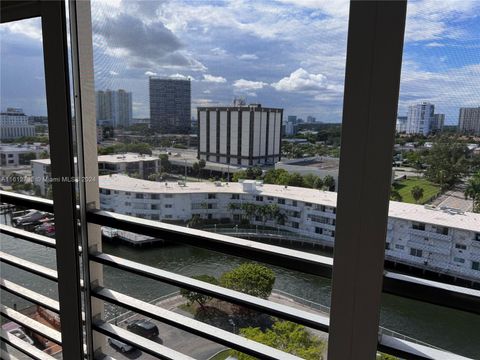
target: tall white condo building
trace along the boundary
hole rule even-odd
[[[132,93],[121,89],[117,91],[108,89],[104,91],[96,91],[96,108],[97,124],[101,125],[106,124],[116,127],[129,127],[132,123]]]
[[[265,108],[258,104],[251,104],[247,106],[215,107],[202,107],[197,109],[199,122],[199,138],[198,157],[207,161],[247,166],[267,164],[272,164],[280,160],[281,154],[281,132],[283,109],[275,108]]]
[[[431,129],[431,124],[434,118],[434,105],[430,103],[426,102],[421,103],[409,106],[408,111],[406,129],[406,134],[420,134],[426,136],[430,133]]]

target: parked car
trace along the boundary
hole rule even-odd
[[[122,342],[118,340],[112,338],[108,338],[108,342],[110,346],[118,351],[120,351],[123,353],[127,353],[131,352],[135,350],[135,348],[128,344]]]
[[[9,333],[30,344],[30,345],[34,345],[34,341],[27,335],[25,333],[23,329],[22,328],[18,328],[16,329],[10,330]]]
[[[30,210],[25,214],[21,216],[15,217],[14,217],[12,221],[15,226],[23,226],[27,224],[36,224],[40,222],[40,220],[44,219],[48,217],[47,213],[35,210]]]
[[[42,223],[34,228],[34,231],[38,234],[46,236],[54,237],[55,233],[55,224],[51,222],[47,221],[43,222],[42,220]]]
[[[157,326],[153,323],[152,322],[145,319],[141,319],[139,320],[135,320],[131,322],[127,325],[127,329],[132,332],[147,338],[153,338],[159,335],[159,331]]]

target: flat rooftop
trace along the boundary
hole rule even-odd
[[[109,163],[124,163],[133,162],[146,161],[159,160],[158,156],[142,155],[135,153],[124,153],[126,154],[98,155],[98,162]],[[37,159],[30,162],[42,163],[40,164],[50,165],[51,162],[50,159]]]
[[[132,178],[124,175],[114,174],[99,177],[99,188],[121,191],[148,193],[171,194],[216,193],[252,193],[264,196],[272,196],[334,207],[336,207],[337,193],[305,188],[269,184],[257,185],[255,191],[244,191],[242,183],[225,183],[201,182],[187,182],[186,186],[180,185],[176,182],[156,182]],[[480,232],[480,214],[471,213],[469,212],[454,214],[437,209],[433,210],[419,205],[390,201],[389,216],[393,218],[422,222],[448,227]],[[369,209],[367,204],[363,210]]]
[[[338,170],[339,166],[339,159],[335,158],[325,157],[311,157],[309,158],[293,159],[281,161],[279,164],[291,166],[298,166],[307,167],[324,170]]]

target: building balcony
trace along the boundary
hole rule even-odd
[[[421,230],[409,228],[409,233],[415,235],[423,237],[427,237],[438,240],[445,241],[451,241],[453,236],[449,235],[445,235],[430,231],[425,230]]]

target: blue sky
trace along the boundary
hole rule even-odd
[[[133,92],[134,117],[149,117],[148,75],[192,78],[192,107],[230,103],[235,95],[246,97],[247,101],[285,109],[285,114],[305,117],[311,115],[324,122],[341,122],[348,16],[348,1],[283,0],[271,1],[175,1],[96,1],[92,3],[95,79],[96,89],[125,89]],[[421,101],[429,101],[435,104],[437,113],[445,113],[447,124],[456,124],[459,106],[480,106],[480,1],[415,1],[409,3],[402,71],[399,115],[406,114],[407,105]],[[0,26],[2,60],[1,65],[1,107],[23,107],[27,114],[46,115],[40,25],[39,20],[29,20]]]

